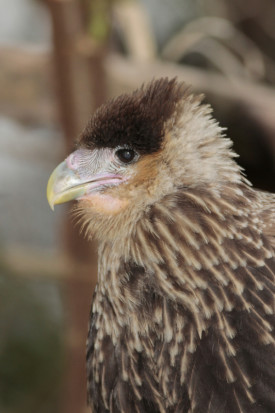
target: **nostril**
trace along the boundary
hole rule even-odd
[[[75,152],[71,154],[66,158],[66,162],[68,167],[69,168],[73,170],[76,170],[77,169],[79,165],[78,166],[78,161],[77,157],[78,159],[76,152]]]

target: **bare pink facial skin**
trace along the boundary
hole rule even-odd
[[[90,208],[94,210],[96,212],[107,215],[114,215],[118,213],[124,209],[128,204],[128,200],[126,199],[122,199],[114,197],[114,196],[97,193],[93,193],[95,194],[86,195],[83,196],[79,199],[87,204],[88,203]]]
[[[104,195],[107,189],[121,184],[130,178],[129,174],[126,175],[125,170],[113,153],[115,151],[107,148],[90,150],[81,148],[71,154],[62,162],[57,166],[50,176],[47,187],[47,196],[49,204],[53,210],[54,205],[77,199],[78,200],[93,201],[94,206],[102,211],[118,211],[125,202],[120,201],[110,195]]]
[[[79,185],[85,184],[85,195],[87,195],[94,190],[106,186],[111,186],[119,184],[127,179],[121,175],[110,170],[110,166],[114,160],[112,151],[107,149],[90,151],[86,149],[78,149],[67,157],[65,161],[68,169],[75,177],[79,181]]]
[[[116,186],[127,180],[126,177],[116,173],[102,171],[102,164],[106,164],[106,169],[114,161],[113,152],[109,150],[102,150],[92,151],[84,149],[78,149],[67,157],[65,161],[68,169],[69,169],[79,182],[79,185],[85,185],[82,192],[76,199],[80,201],[89,202],[91,208],[98,212],[108,214],[113,214],[117,213],[127,205],[127,200],[122,200],[113,196],[102,193],[101,189],[103,188]],[[99,164],[101,171],[99,171]]]

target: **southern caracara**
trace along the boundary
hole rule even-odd
[[[275,413],[275,337],[274,333],[275,249],[275,195],[253,190],[235,162],[230,140],[223,137],[223,131],[212,118],[209,106],[201,104],[201,98],[193,95],[185,85],[174,80],[159,79],[129,95],[122,95],[99,108],[80,137],[76,151],[57,167],[50,178],[48,186],[48,198],[51,206],[73,199],[79,199],[77,210],[89,236],[99,239],[99,266],[98,283],[94,294],[87,346],[88,395],[94,413]]]

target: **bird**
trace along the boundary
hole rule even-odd
[[[184,82],[174,78],[160,78],[143,85],[133,92],[112,99],[96,110],[76,143],[76,148],[53,172],[48,182],[47,193],[50,206],[77,199],[75,212],[87,237],[98,241],[98,280],[93,296],[86,352],[88,401],[94,413],[275,413],[275,319],[274,315],[275,269],[275,195],[254,189],[237,163],[230,138],[225,136],[225,131],[213,117],[211,107]]]

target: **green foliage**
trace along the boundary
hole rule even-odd
[[[110,0],[95,0],[90,3],[90,19],[89,23],[88,28],[89,33],[95,41],[100,42],[104,42],[109,34],[110,28]]]
[[[30,280],[26,281],[8,273],[6,270],[0,269],[0,393],[0,411],[6,413],[53,413],[58,412],[58,399],[63,367],[63,344],[60,332],[62,330],[61,323],[60,311],[50,296],[56,296],[57,289],[53,284],[45,281]]]

